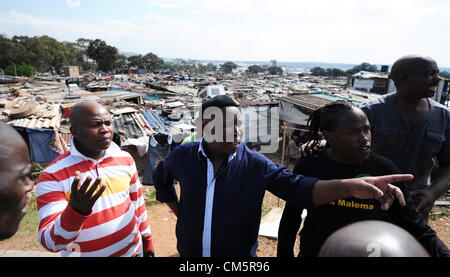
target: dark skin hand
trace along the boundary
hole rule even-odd
[[[418,213],[425,217],[431,210],[435,202],[440,196],[445,194],[448,190],[450,186],[450,166],[445,166],[437,170],[437,174],[435,180],[429,188],[422,190],[412,191],[410,194],[416,204],[416,209]]]
[[[105,191],[106,187],[105,185],[100,185],[102,179],[96,179],[92,186],[88,189],[89,184],[93,181],[91,177],[87,177],[83,183],[81,184],[82,177],[80,172],[76,170],[75,174],[76,176],[72,184],[71,190],[71,194],[69,204],[74,210],[83,215],[88,215],[92,213],[92,208],[97,200],[102,194]],[[98,191],[96,193],[97,187]]]

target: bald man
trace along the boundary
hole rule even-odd
[[[27,145],[23,139],[13,128],[0,121],[0,212],[0,241],[9,238],[17,232],[21,220],[24,216],[26,212],[26,206],[28,202],[28,192],[32,191],[34,184],[30,179],[32,168],[31,162],[29,157]]]
[[[401,58],[394,63],[391,72],[390,77],[395,83],[397,91],[367,103],[362,109],[366,114],[371,124],[373,151],[388,158],[394,162],[402,173],[409,173],[415,176],[413,180],[405,183],[407,189],[416,204],[416,208],[423,218],[427,221],[429,212],[433,206],[434,202],[450,188],[450,112],[446,107],[430,99],[436,92],[440,79],[438,75],[439,71],[436,61],[429,57],[418,55],[410,55]],[[435,165],[438,166],[435,178],[430,180],[431,171]]]
[[[339,229],[327,238],[320,251],[319,257],[430,257],[429,253],[423,247],[411,234],[396,225],[382,221],[361,221],[346,226]]]
[[[107,109],[93,101],[85,101],[74,106],[71,115],[71,131],[73,138],[70,151],[54,160],[41,174],[36,186],[36,192],[39,214],[39,229],[38,240],[46,250],[55,252],[60,251],[63,257],[88,257],[123,256],[127,257],[144,256],[149,257],[154,255],[151,232],[148,223],[146,208],[141,185],[133,158],[128,153],[123,151],[112,141],[113,135],[113,125],[112,118]]]

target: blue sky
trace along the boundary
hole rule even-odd
[[[78,38],[100,38],[123,51],[129,51],[144,54],[151,52],[166,58],[241,60],[317,61],[326,62],[359,63],[364,61],[377,64],[391,64],[401,56],[414,53],[425,54],[435,58],[440,66],[450,67],[450,1],[438,0],[317,0],[311,1],[299,0],[75,0],[5,0],[0,7],[0,32],[10,37],[14,35],[49,35],[59,40],[74,41]]]

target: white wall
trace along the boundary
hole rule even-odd
[[[374,85],[374,80],[368,79],[354,79],[354,83],[353,88],[356,89],[364,89],[368,92],[370,92]]]

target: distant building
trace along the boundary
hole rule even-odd
[[[62,76],[73,77],[78,77],[80,75],[79,72],[79,67],[77,66],[64,66],[60,68],[60,71]]]
[[[362,71],[353,75],[349,78],[348,83],[348,87],[353,89],[358,90],[375,93],[383,95],[397,91],[393,80],[389,79],[387,71],[383,72],[370,72]],[[449,90],[449,84],[450,80],[442,77],[435,94],[431,99],[444,104],[447,99]]]
[[[358,90],[375,93],[383,95],[395,91],[395,86],[392,80],[390,80],[386,72],[372,72],[362,71],[355,74],[350,77],[348,82],[348,86],[353,89]]]

